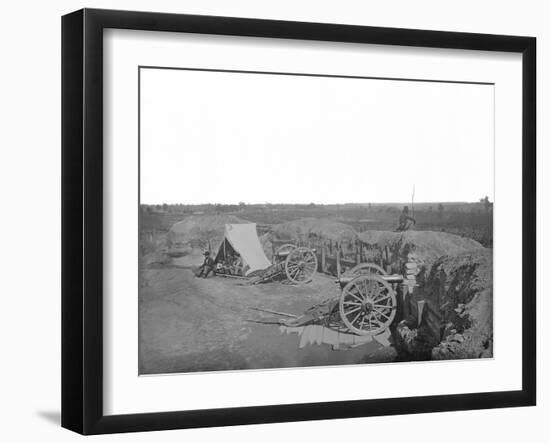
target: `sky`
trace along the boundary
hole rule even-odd
[[[477,201],[486,195],[493,201],[494,189],[494,91],[492,85],[462,84],[241,73],[192,71],[141,68],[140,80],[140,201],[145,204],[256,203],[373,203],[410,201],[413,185],[417,202]]]

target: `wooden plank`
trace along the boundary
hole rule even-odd
[[[340,253],[340,249],[338,248],[336,252],[336,262],[337,274],[337,278],[340,279],[341,273],[341,266],[340,259],[341,261]]]

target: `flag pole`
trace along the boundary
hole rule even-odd
[[[412,198],[411,204],[412,214],[413,219],[414,217],[414,202],[415,190],[415,186],[413,183]]]

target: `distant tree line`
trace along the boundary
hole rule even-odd
[[[340,204],[321,204],[312,202],[304,204],[266,203],[258,203],[250,204],[242,201],[235,204],[228,204],[214,203],[189,205],[180,203],[176,204],[141,204],[141,211],[145,214],[166,214],[221,213],[266,211],[291,210],[316,211],[333,211],[337,213],[360,210],[376,213],[383,212],[398,214],[406,203],[374,203],[354,204],[350,203]],[[475,203],[419,203],[414,205],[415,211],[422,212],[437,213],[438,218],[443,218],[445,213],[490,213],[493,208],[493,204],[486,195]]]

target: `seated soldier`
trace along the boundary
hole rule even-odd
[[[233,265],[234,274],[237,275],[242,275],[243,265],[242,259],[241,259],[240,255],[237,255],[234,260]]]
[[[210,257],[210,253],[211,252],[207,251],[204,254],[205,258],[203,263],[200,267],[198,272],[197,277],[200,277],[207,278],[211,271],[215,276],[214,267],[214,260]]]
[[[397,229],[397,231],[406,231],[410,229],[413,224],[416,224],[416,220],[413,217],[409,216],[408,207],[409,206],[405,206],[399,218],[399,225]]]

